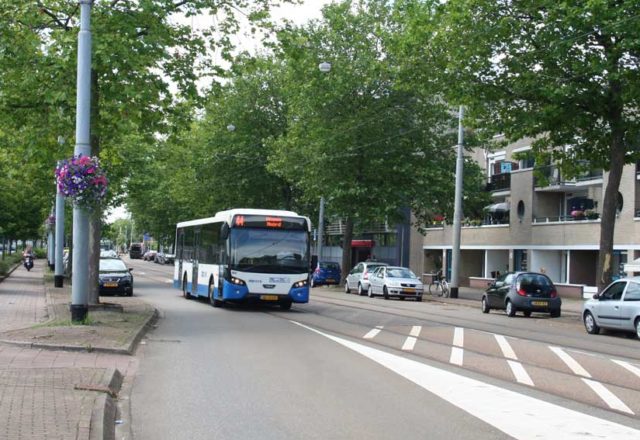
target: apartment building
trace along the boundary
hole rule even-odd
[[[531,139],[522,139],[499,151],[475,150],[472,157],[484,168],[487,179],[486,190],[490,192],[493,202],[485,208],[484,217],[479,219],[464,219],[461,233],[461,251],[460,286],[485,287],[488,280],[505,271],[528,270],[544,272],[556,283],[565,288],[585,294],[595,291],[600,231],[599,214],[608,175],[600,170],[590,170],[573,179],[564,178],[557,166],[538,167],[531,158],[521,159],[531,147]],[[624,276],[625,264],[640,256],[640,184],[637,165],[628,165],[624,169],[618,197],[618,207],[614,243],[614,276]],[[410,265],[417,273],[431,273],[442,267],[450,276],[453,226],[442,221],[427,226],[426,235],[412,231]]]

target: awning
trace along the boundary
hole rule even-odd
[[[351,245],[353,247],[361,247],[370,248],[374,247],[374,240],[355,239],[357,240],[352,240]]]
[[[491,213],[498,213],[509,212],[510,210],[510,203],[506,202],[500,202],[502,203],[497,203],[489,205],[483,208],[483,210],[488,212]]]
[[[628,263],[624,264],[623,271],[628,273],[629,272],[640,272],[640,258]]]

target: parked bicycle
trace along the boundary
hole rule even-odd
[[[448,283],[442,275],[442,271],[438,271],[432,278],[432,280],[429,286],[429,294],[433,296],[444,297],[449,297],[449,292],[450,292]]]

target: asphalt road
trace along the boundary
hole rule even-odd
[[[169,282],[173,267],[133,260],[136,293],[160,309],[161,319],[139,349],[140,365],[130,396],[132,433],[135,439],[446,439],[555,438],[640,438],[640,341],[619,335],[587,336],[577,318],[550,319],[546,317],[507,319],[501,312],[484,315],[476,308],[430,302],[390,301],[348,295],[337,289],[313,288],[311,303],[285,311],[269,307],[229,307],[214,310],[206,301],[185,300]]]

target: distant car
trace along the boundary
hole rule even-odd
[[[175,254],[166,253],[162,252],[158,252],[155,256],[154,262],[161,264],[173,264],[175,260]]]
[[[371,297],[382,295],[386,300],[392,297],[397,297],[402,300],[406,298],[413,298],[417,301],[422,301],[422,297],[424,288],[422,281],[408,268],[396,266],[378,266],[369,277],[369,283],[368,296]]]
[[[367,294],[369,287],[369,275],[378,267],[387,265],[386,263],[378,262],[371,262],[367,261],[358,263],[348,274],[345,281],[345,292],[349,294],[353,288],[357,289],[357,293],[361,296]]]
[[[602,328],[614,330],[635,332],[640,339],[640,277],[618,279],[605,288],[600,294],[596,294],[584,303],[582,315],[586,331],[591,334],[598,334]]]
[[[549,313],[551,317],[561,317],[561,302],[555,286],[549,277],[545,274],[532,272],[509,272],[497,278],[488,288],[482,298],[482,313],[488,313],[492,309],[504,309],[509,317],[513,317],[520,310],[528,318],[532,312],[538,312]]]
[[[145,261],[154,261],[157,253],[157,251],[153,250],[147,250],[143,255],[142,259]]]
[[[138,259],[142,258],[142,245],[139,243],[132,243],[129,248],[129,258],[132,259]]]
[[[341,280],[341,269],[339,263],[322,261],[317,263],[317,265],[311,276],[311,287],[314,287],[322,285],[338,285]]]
[[[114,250],[101,250],[100,254],[100,258],[118,258],[117,252]]]
[[[133,296],[133,276],[130,270],[121,259],[115,258],[101,258],[99,262],[99,295],[112,294],[122,294],[126,296]]]

